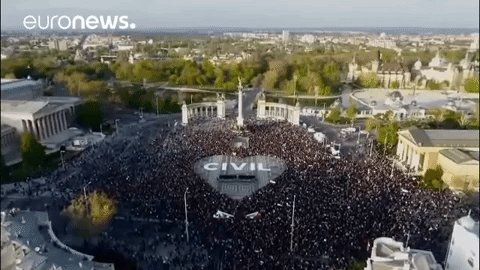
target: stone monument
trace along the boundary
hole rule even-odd
[[[243,113],[243,88],[242,84],[241,79],[242,78],[238,77],[238,83],[239,81],[238,88],[238,110],[237,125],[240,129],[241,126],[242,128],[244,124]]]

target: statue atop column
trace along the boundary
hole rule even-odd
[[[240,77],[238,77],[238,109],[237,126],[239,127],[243,127],[243,90],[242,82]]]

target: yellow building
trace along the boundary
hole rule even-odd
[[[442,179],[450,188],[458,190],[469,189],[478,190],[479,186],[479,130],[425,130],[414,127],[409,129],[398,132],[397,159],[403,167],[412,169],[415,174],[424,175],[427,170],[436,168],[437,164],[441,166],[444,172]]]

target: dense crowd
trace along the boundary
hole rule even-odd
[[[183,127],[154,127],[140,131],[133,139],[111,139],[90,150],[68,165],[67,170],[54,173],[49,179],[66,203],[90,181],[89,190],[101,189],[115,197],[119,203],[119,215],[131,219],[137,218],[158,220],[134,228],[142,240],[137,243],[126,234],[106,235],[104,240],[117,250],[135,258],[143,269],[160,269],[163,262],[177,269],[343,269],[355,258],[363,261],[369,254],[369,248],[375,238],[385,236],[406,242],[413,248],[432,250],[438,261],[442,261],[454,220],[469,212],[465,202],[448,191],[435,191],[422,188],[418,179],[392,167],[392,162],[377,152],[358,160],[332,158],[326,149],[301,127],[296,127],[284,122],[248,121],[243,129],[234,131],[232,120],[218,122],[204,122]],[[285,161],[287,168],[275,181],[242,200],[234,200],[220,193],[194,173],[194,165],[200,159],[214,155],[235,155],[241,157],[260,155],[277,157]],[[188,187],[187,195],[190,241],[186,243],[184,228],[184,194]],[[249,137],[249,148],[238,148],[232,143],[239,134]],[[174,246],[166,256],[158,256],[157,246]],[[217,210],[232,214],[233,218],[223,219],[213,218]],[[292,242],[292,209],[295,194],[295,215]],[[247,214],[259,211],[255,219],[244,218]],[[172,227],[174,233],[163,233],[166,227]]]

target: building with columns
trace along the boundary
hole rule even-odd
[[[17,135],[13,137],[20,137],[22,133],[29,132],[33,134],[40,143],[47,147],[47,150],[54,150],[58,148],[73,135],[68,130],[68,125],[73,121],[75,112],[75,107],[81,104],[82,100],[76,97],[43,97],[33,100],[1,100],[1,113],[2,129],[2,146],[17,142],[19,140],[13,140],[11,132],[6,131],[14,130]]]
[[[262,94],[257,103],[257,119],[268,119],[285,120],[295,125],[300,125],[300,113],[301,109],[299,103],[297,102],[296,106],[293,106],[285,104],[270,102],[265,102],[265,96]]]
[[[425,130],[414,127],[409,129],[398,132],[398,142],[396,156],[398,161],[403,167],[412,169],[415,174],[424,175],[428,169],[434,169],[438,166],[441,166],[444,172],[442,179],[451,189],[460,190],[467,189],[478,190],[479,182],[479,136],[480,134],[478,130]]]
[[[209,117],[213,118],[214,117],[221,119],[225,119],[225,97],[222,93],[222,95],[217,95],[217,102],[208,102],[194,103],[187,105],[184,101],[182,107],[182,124],[185,125],[191,120],[196,118]]]

